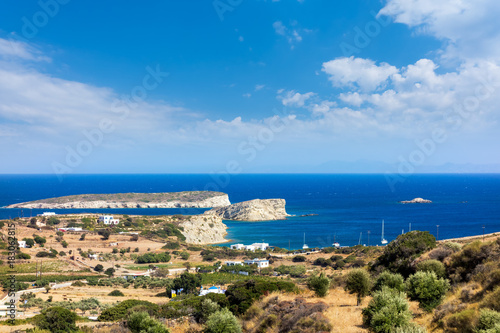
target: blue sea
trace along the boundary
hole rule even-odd
[[[267,242],[274,246],[295,249],[301,248],[305,239],[309,247],[331,246],[334,241],[346,246],[361,244],[380,245],[382,220],[385,220],[385,238],[390,241],[410,229],[428,231],[442,239],[483,234],[483,228],[486,233],[500,232],[500,174],[413,174],[391,188],[385,175],[333,174],[262,174],[232,175],[168,174],[164,175],[66,175],[61,182],[55,175],[0,175],[0,208],[9,204],[58,196],[92,193],[146,192],[163,192],[210,189],[228,193],[231,203],[260,198],[285,198],[287,213],[295,215],[283,221],[249,222],[224,221],[229,226],[227,239],[231,241],[221,246],[237,243]],[[53,210],[59,214],[74,212],[116,213],[142,215],[200,214],[207,209],[87,209],[83,210]],[[0,219],[41,214],[43,210],[0,209]],[[409,200],[416,197],[432,200],[433,204],[399,204],[400,200]],[[299,216],[306,214],[318,214],[311,216]]]

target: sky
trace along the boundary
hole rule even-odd
[[[500,172],[500,132],[498,107],[500,103],[500,2],[496,0],[382,0],[303,0],[113,1],[40,0],[40,1],[2,1],[0,16],[0,173],[52,173],[58,176],[86,173],[242,173],[387,172],[402,175],[423,172]]]

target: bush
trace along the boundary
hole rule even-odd
[[[301,277],[304,273],[305,275],[306,270],[305,266],[301,265],[288,266],[284,265],[281,265],[273,270],[283,275],[289,274],[292,277]]]
[[[410,298],[419,302],[421,308],[429,312],[440,304],[449,288],[449,282],[443,278],[439,279],[434,272],[418,272],[411,276],[410,276],[406,282],[407,291]]]
[[[126,296],[119,290],[114,290],[107,295],[109,296]]]
[[[86,236],[86,234],[84,233],[82,234],[81,235],[79,240],[81,241],[84,241]]]
[[[159,309],[158,305],[147,301],[134,300],[132,299],[123,301],[116,305],[103,311],[98,318],[99,321],[115,321],[123,319],[126,315],[128,310],[134,307],[139,305],[144,306],[151,312],[156,313]]]
[[[412,323],[407,324],[409,325],[404,325],[400,327],[395,328],[391,333],[427,333],[427,331],[425,328]]]
[[[39,315],[34,318],[35,325],[41,329],[46,329],[53,333],[75,332],[79,331],[75,324],[77,317],[75,313],[67,309],[60,307],[52,307],[45,310]]]
[[[193,274],[186,272],[184,272],[178,277],[173,280],[173,289],[177,290],[182,289],[184,289],[184,292],[189,294],[190,293],[195,293],[197,290],[197,288],[201,287],[201,276],[199,275]],[[169,291],[168,289],[167,292]]]
[[[114,275],[115,269],[113,268],[109,268],[103,273],[109,276],[110,277]]]
[[[488,257],[490,253],[489,245],[478,241],[476,241],[463,247],[461,251],[452,255],[448,268],[448,273],[451,280],[455,282],[468,281],[471,279],[474,269],[485,261]]]
[[[176,242],[168,242],[161,248],[166,249],[173,249],[171,250],[179,249],[180,247],[180,243]]]
[[[151,318],[147,312],[133,312],[130,316],[127,322],[127,326],[131,331],[133,333],[169,333],[170,331],[166,328],[159,322],[153,318]]]
[[[61,245],[64,247],[62,248],[67,248],[69,244],[68,245],[67,241],[63,240],[61,243]]]
[[[374,285],[373,290],[375,291],[379,291],[385,286],[391,289],[393,289],[401,292],[405,290],[405,285],[403,276],[401,274],[393,273],[392,273],[388,271],[383,271],[378,277]]]
[[[24,238],[23,240],[25,241],[27,246],[32,247],[36,244],[35,243],[33,239],[31,238]]]
[[[404,328],[409,326],[412,315],[409,309],[409,305],[406,296],[403,292],[399,292],[393,289],[387,287],[383,287],[382,290],[378,291],[373,294],[373,298],[365,309],[362,310],[363,320],[364,324],[370,327],[371,330],[375,332],[392,332],[399,327],[400,328]]]
[[[428,272],[434,272],[437,276],[439,278],[443,278],[446,276],[446,272],[445,267],[443,263],[437,260],[431,259],[432,260],[427,260],[419,262],[417,265],[416,269],[417,271]]]
[[[346,277],[346,285],[345,289],[351,293],[357,294],[357,305],[361,304],[363,298],[369,294],[371,287],[371,279],[370,275],[366,270],[362,269],[354,269],[348,273]]]
[[[206,327],[204,331],[206,333],[242,333],[241,327],[236,317],[226,308],[221,310],[214,313],[210,315],[206,323]]]
[[[415,259],[423,253],[435,247],[436,243],[435,237],[428,232],[416,231],[413,231],[400,235],[393,241],[386,246],[382,255],[377,260],[374,266],[383,266],[387,268],[392,272],[399,273],[405,277],[409,276],[413,271],[411,264]]]
[[[293,262],[304,262],[306,261],[306,257],[305,256],[297,255],[298,256],[294,256],[292,259]]]
[[[314,291],[318,297],[324,297],[327,295],[330,284],[330,280],[323,274],[325,273],[322,273],[318,276],[313,276],[308,279],[308,283],[307,284],[310,289]]]
[[[204,299],[201,303],[199,314],[199,319],[198,321],[202,323],[206,322],[210,316],[211,315],[216,312],[220,310],[220,305],[212,300],[207,298],[208,299]]]
[[[165,253],[146,253],[137,257],[136,262],[139,263],[150,263],[169,262],[171,259],[171,255],[167,252],[163,252]]]
[[[484,308],[485,307],[500,312],[500,286],[498,286],[494,291],[486,295],[484,299],[481,303],[480,306]]]
[[[36,254],[36,257],[46,257],[55,258],[57,255],[51,252],[41,251]]]
[[[182,251],[180,254],[181,259],[186,260],[188,260],[190,256],[190,254],[186,251]]]
[[[97,264],[94,268],[94,270],[98,272],[102,272],[104,269],[103,265],[99,264]]]
[[[26,259],[31,259],[31,256],[28,254],[20,252],[20,254],[19,252],[16,256],[15,255],[16,259],[23,259],[28,260]]]
[[[46,239],[45,238],[38,235],[34,235],[34,239],[35,243],[39,244],[43,247],[46,242]]]
[[[452,314],[446,321],[446,327],[445,331],[452,333],[476,333],[475,327],[477,322],[477,315],[475,309],[469,309],[456,313]]]
[[[108,240],[111,234],[111,230],[107,229],[101,229],[97,231],[99,232],[98,233],[101,237],[102,235],[102,240]]]
[[[500,329],[500,312],[495,311],[487,309],[482,309],[479,316],[478,323],[476,327],[477,331],[481,333],[489,333],[488,330]],[[495,332],[494,330],[492,333]]]

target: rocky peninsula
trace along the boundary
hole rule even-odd
[[[182,192],[144,193],[124,193],[102,194],[87,194],[66,196],[13,204],[6,207],[7,208],[60,209],[89,209],[112,208],[206,208],[227,206],[231,204],[227,194],[221,192],[203,191],[186,191]]]
[[[286,200],[282,199],[256,199],[254,200],[246,201],[218,208],[215,208],[205,212],[205,215],[216,215],[226,220],[245,221],[257,221],[280,220],[286,219],[289,215],[285,209]]]
[[[432,203],[432,201],[430,200],[425,199],[421,198],[413,198],[415,199],[404,201],[400,201],[400,203],[405,204],[422,203]]]

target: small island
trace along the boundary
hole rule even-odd
[[[284,220],[288,215],[285,209],[285,205],[286,203],[284,199],[256,199],[233,204],[225,207],[215,208],[204,213],[207,215],[216,215],[226,220],[245,221],[259,221],[280,220]]]
[[[405,204],[422,203],[432,203],[432,201],[430,200],[425,199],[421,198],[413,198],[415,199],[404,201],[400,201],[400,203]]]
[[[122,193],[100,194],[86,194],[65,196],[13,204],[6,207],[7,208],[60,209],[89,209],[112,208],[202,208],[223,207],[231,204],[227,194],[221,192],[205,191],[185,191],[181,192],[145,193]]]

